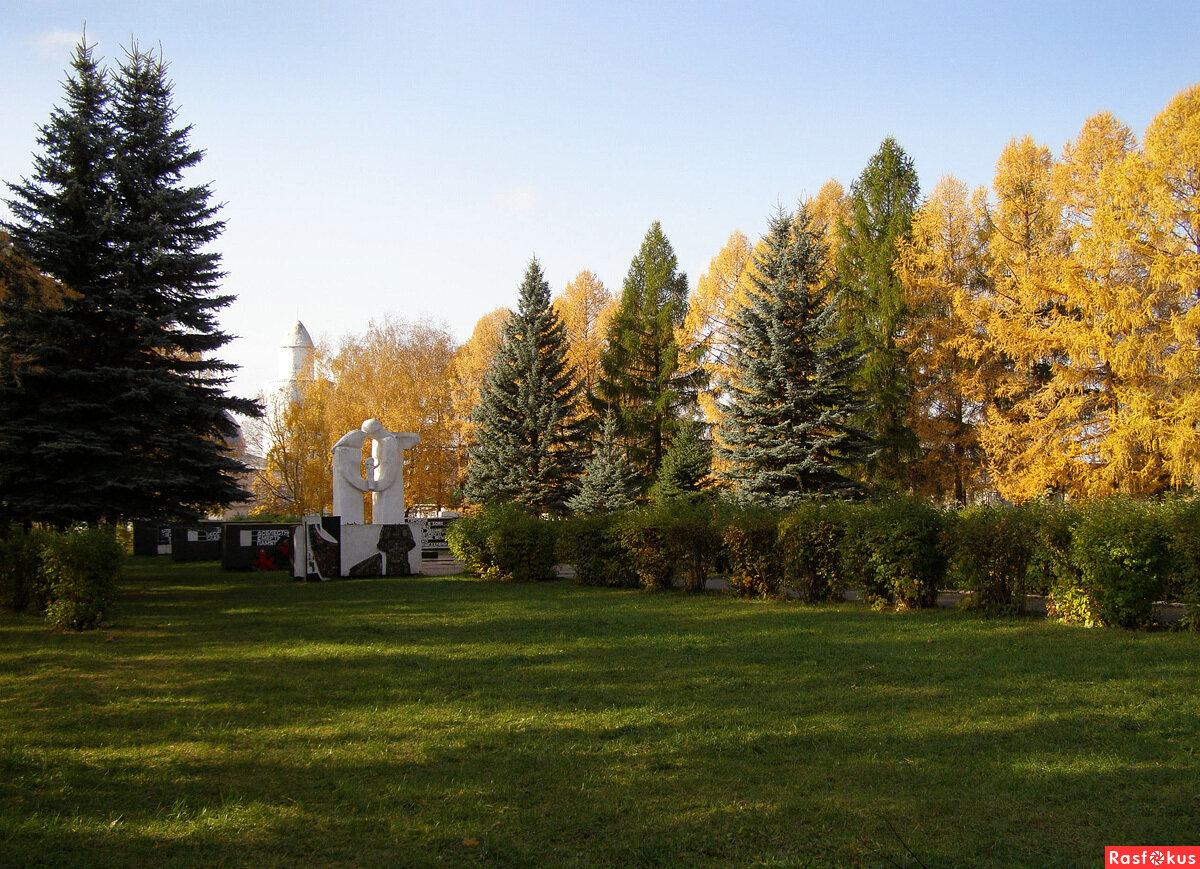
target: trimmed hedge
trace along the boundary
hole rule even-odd
[[[969,507],[950,520],[943,532],[943,543],[949,562],[949,574],[953,584],[971,592],[968,606],[989,615],[1022,615],[1025,611],[1031,565],[1039,548],[1038,531],[1044,510],[1039,503],[1015,507],[977,506]]]
[[[898,609],[925,608],[935,605],[938,591],[945,575],[947,560],[940,540],[947,515],[921,498],[906,497],[882,504],[857,505],[845,508],[847,517],[846,532],[841,549],[841,564],[847,580],[862,589],[865,599],[876,609],[892,604]]]
[[[521,582],[553,579],[556,556],[554,524],[535,517],[515,505],[496,505],[459,519],[447,526],[446,539],[452,553],[471,572],[491,581]]]
[[[42,555],[47,535],[43,532],[35,530],[26,534],[22,529],[13,528],[7,537],[0,539],[0,608],[14,612],[32,611],[44,612],[46,605],[46,589],[41,573]]]
[[[1164,521],[1171,551],[1171,564],[1165,593],[1168,598],[1182,602],[1185,608],[1180,627],[1200,632],[1200,499],[1171,499],[1164,504]]]
[[[782,594],[783,567],[779,541],[779,526],[782,516],[781,512],[762,507],[746,506],[729,510],[723,518],[721,536],[729,569],[728,578],[729,588],[734,594],[745,597],[774,597]]]
[[[848,525],[849,508],[837,502],[825,503],[814,502],[794,509],[779,522],[778,529],[778,542],[784,585],[793,589],[803,602],[812,603],[832,600],[841,596],[845,586],[841,558]]]
[[[1071,557],[1075,572],[1061,574],[1051,591],[1053,614],[1063,621],[1088,625],[1109,625],[1125,627],[1147,626],[1151,623],[1154,603],[1162,597],[1170,567],[1167,531],[1160,512],[1152,506],[1122,497],[1113,497],[1084,504],[1078,508],[1078,521],[1072,530]]]
[[[678,578],[687,591],[702,592],[721,552],[720,534],[712,504],[705,501],[695,502],[679,499],[659,503],[629,511],[618,520],[614,530],[629,556],[633,569],[646,589],[664,589],[672,587]]]
[[[98,527],[47,536],[42,558],[42,572],[48,591],[46,621],[60,630],[84,630],[98,627],[107,615],[124,557],[124,548],[112,527]]]
[[[556,559],[574,565],[581,584],[666,589],[680,584],[690,591],[702,590],[713,571],[727,571],[731,591],[740,596],[781,597],[791,593],[808,603],[838,598],[844,589],[857,587],[872,607],[920,608],[933,606],[948,575],[952,586],[970,591],[966,606],[990,615],[1024,614],[1028,594],[1046,594],[1051,617],[1087,625],[1142,626],[1152,622],[1155,603],[1164,596],[1187,604],[1182,626],[1200,630],[1200,499],[1173,499],[1156,505],[1117,497],[1077,505],[1052,502],[971,507],[958,512],[944,511],[917,497],[872,504],[815,501],[787,512],[717,502],[674,500],[616,513],[544,523],[512,506],[490,508],[456,522],[447,532],[453,553],[472,571],[492,580],[524,580],[550,577]]]
[[[617,587],[636,587],[639,583],[638,577],[632,568],[630,555],[620,541],[616,532],[616,519],[612,513],[563,520],[556,523],[559,559],[575,568],[577,582],[586,585]]]
[[[83,528],[61,533],[34,531],[28,534],[16,529],[0,541],[0,605],[14,612],[31,611],[43,613],[48,623],[57,629],[79,631],[98,627],[108,615],[124,558],[125,546],[113,526],[102,526],[95,528]]]

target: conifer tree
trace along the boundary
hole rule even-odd
[[[637,487],[634,471],[618,441],[618,432],[615,414],[610,410],[605,416],[600,442],[594,455],[586,462],[578,493],[570,499],[569,506],[572,511],[583,514],[590,514],[620,510],[632,506]]]
[[[678,422],[696,402],[697,384],[703,370],[681,371],[677,331],[683,326],[687,311],[688,282],[685,274],[678,271],[676,256],[658,221],[652,224],[627,273],[619,306],[609,325],[607,350],[601,362],[600,405],[614,411],[642,490],[650,485]]]
[[[588,434],[576,408],[580,390],[575,370],[567,363],[565,329],[551,305],[550,290],[536,259],[531,260],[521,286],[518,309],[505,325],[501,346],[489,370],[472,416],[476,429],[477,446],[471,452],[466,493],[469,500],[480,503],[516,502],[538,511],[562,513],[575,489],[582,463],[581,448]]]
[[[870,457],[870,440],[849,421],[860,408],[859,397],[851,385],[860,361],[850,339],[838,337],[837,312],[824,269],[824,248],[812,225],[806,205],[793,216],[779,212],[756,251],[748,303],[734,315],[731,400],[721,428],[718,449],[724,464],[719,474],[739,501],[786,508],[814,495],[848,496],[861,492],[861,485],[847,476],[850,468]]]
[[[203,250],[222,232],[206,186],[186,187],[182,175],[200,162],[201,152],[188,147],[189,127],[177,128],[171,90],[162,59],[132,47],[112,79],[96,63],[91,47],[82,42],[76,50],[64,108],[54,110],[39,139],[43,149],[32,177],[9,187],[14,221],[7,226],[17,250],[75,293],[41,330],[36,360],[20,390],[22,413],[0,422],[26,473],[2,482],[19,486],[9,504],[22,518],[59,524],[139,518],[185,518],[246,497],[238,478],[246,469],[232,457],[228,444],[237,432],[230,414],[258,415],[257,404],[224,394],[233,367],[210,356],[230,339],[217,328],[216,312],[233,298],[217,294],[220,255]]]
[[[912,240],[901,240],[896,268],[905,284],[911,317],[909,327],[898,343],[908,352],[908,367],[913,385],[912,425],[920,441],[921,457],[911,466],[909,478],[920,493],[942,500],[949,496],[962,506],[984,484],[983,459],[977,436],[992,385],[1004,370],[1004,359],[979,347],[980,306],[988,295],[982,227],[972,207],[971,194],[965,184],[949,175],[942,177],[912,222]]]
[[[844,334],[855,337],[864,360],[857,382],[868,398],[859,423],[874,436],[880,449],[870,468],[872,478],[907,484],[906,464],[917,456],[918,440],[909,421],[912,386],[906,367],[907,354],[898,342],[911,316],[905,301],[905,289],[894,268],[900,240],[910,238],[912,218],[918,205],[919,184],[913,161],[895,140],[888,136],[851,187],[849,219],[842,223],[842,245],[838,257],[842,327]]]
[[[681,423],[665,454],[654,483],[650,491],[651,498],[656,501],[665,501],[695,498],[702,492],[712,470],[713,450],[711,442],[703,437],[703,425],[697,420],[688,420]]]

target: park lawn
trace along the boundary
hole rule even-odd
[[[958,612],[880,614],[852,604],[827,606],[586,588],[564,581],[531,585],[487,584],[465,577],[355,580],[315,584],[146,558],[131,560],[111,626],[85,635],[53,634],[32,616],[0,616],[0,866],[507,867],[1100,866],[1105,844],[1199,844],[1200,825],[1200,637],[1181,633],[1081,629],[1031,620],[985,620]]]

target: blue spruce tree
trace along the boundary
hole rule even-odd
[[[732,341],[731,403],[721,426],[719,454],[725,463],[720,475],[739,501],[775,507],[789,507],[814,496],[850,496],[862,490],[850,474],[851,468],[869,458],[871,447],[868,437],[849,422],[860,406],[860,398],[851,385],[860,361],[849,340],[838,338],[837,311],[823,271],[824,248],[817,234],[810,228],[810,214],[804,205],[794,216],[781,212],[774,217],[754,259],[748,304],[735,314]]]
[[[580,388],[575,370],[567,363],[565,329],[550,303],[550,288],[535,258],[530,263],[521,286],[518,309],[506,323],[500,348],[487,374],[473,418],[476,425],[477,448],[471,451],[466,492],[468,500],[483,504],[518,503],[535,512],[563,513],[575,491],[582,464],[582,452],[587,436],[587,426],[579,405]]]

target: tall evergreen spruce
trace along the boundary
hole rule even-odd
[[[621,510],[631,506],[638,487],[634,472],[619,442],[616,418],[614,412],[608,411],[605,416],[600,441],[594,455],[585,463],[578,493],[570,499],[568,506],[576,513],[591,514]]]
[[[712,443],[704,435],[704,425],[696,420],[685,420],[680,425],[665,454],[650,492],[651,498],[657,502],[694,498],[701,495],[712,470],[713,450]]]
[[[780,212],[772,221],[755,258],[748,304],[735,314],[732,333],[731,401],[721,426],[719,452],[725,463],[720,475],[740,501],[784,508],[816,495],[845,496],[858,493],[862,487],[847,474],[851,467],[869,456],[870,440],[849,422],[861,405],[851,383],[860,363],[850,340],[837,337],[837,311],[823,271],[824,249],[805,205],[793,216]]]
[[[476,425],[477,447],[471,452],[466,492],[469,500],[480,503],[516,502],[539,512],[562,513],[575,490],[582,465],[582,447],[587,438],[586,424],[578,412],[579,386],[575,370],[567,363],[565,329],[551,305],[550,288],[536,259],[530,262],[522,284],[517,311],[506,323],[500,348],[488,372],[472,419]]]
[[[257,404],[225,395],[233,367],[210,356],[230,339],[217,327],[216,312],[233,300],[217,293],[220,255],[204,250],[223,231],[207,186],[186,186],[182,176],[200,162],[202,154],[188,145],[189,127],[179,127],[163,60],[133,47],[112,77],[99,69],[90,46],[81,43],[75,52],[63,109],[55,110],[38,139],[43,148],[32,177],[9,187],[14,221],[7,226],[17,250],[76,294],[50,313],[14,401],[22,413],[0,421],[4,442],[17,450],[0,467],[9,512],[19,519],[58,523],[187,518],[246,497],[237,479],[246,468],[232,458],[225,443],[237,432],[230,413],[257,415]]]
[[[627,273],[619,305],[609,325],[607,350],[601,361],[600,405],[615,412],[642,490],[650,486],[677,425],[696,401],[697,385],[693,376],[681,374],[676,330],[682,326],[687,312],[688,282],[685,274],[678,271],[676,256],[658,221],[652,224]]]
[[[920,188],[914,162],[896,141],[887,137],[850,188],[850,219],[842,226],[843,240],[837,267],[842,296],[842,327],[845,334],[856,337],[864,362],[857,381],[868,399],[858,422],[875,437],[880,450],[868,469],[873,478],[905,485],[906,466],[918,454],[919,442],[910,420],[913,386],[907,367],[907,355],[896,340],[909,325],[911,314],[905,300],[905,289],[894,268],[900,239],[910,237],[912,219],[918,205]]]

